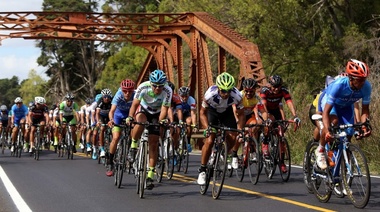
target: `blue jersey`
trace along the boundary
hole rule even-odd
[[[1,121],[8,121],[9,113],[9,111],[7,110],[3,112],[1,110],[0,115]]]
[[[23,104],[22,104],[20,108],[15,104],[14,104],[11,109],[13,116],[17,119],[21,119],[26,117],[28,113],[28,107]]]
[[[118,110],[123,113],[129,113],[130,108],[132,104],[133,98],[135,94],[134,92],[129,100],[125,100],[124,95],[121,89],[119,88],[112,100],[111,104],[117,106],[117,110]]]
[[[363,86],[360,90],[352,90],[350,86],[350,82],[348,77],[343,77],[337,79],[328,86],[324,92],[325,94],[322,100],[322,104],[328,103],[334,107],[339,108],[343,108],[351,106],[358,100],[362,99],[362,104],[369,105],[371,98],[371,84],[366,80]]]

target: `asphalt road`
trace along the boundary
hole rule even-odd
[[[210,188],[206,195],[200,195],[199,187],[195,182],[200,159],[199,152],[191,154],[189,172],[186,176],[182,173],[176,173],[172,180],[163,179],[162,183],[155,183],[155,188],[150,191],[146,191],[143,200],[136,194],[135,183],[133,175],[124,175],[122,187],[119,189],[113,185],[114,178],[105,176],[105,167],[80,153],[75,155],[73,160],[68,160],[64,158],[58,158],[53,151],[43,151],[39,161],[36,161],[25,153],[19,158],[11,157],[8,149],[4,155],[0,155],[0,175],[2,182],[0,186],[0,211],[57,211],[89,211],[93,212],[102,211],[148,211],[152,212],[159,211],[207,211],[211,212],[228,211],[352,211],[356,210],[347,197],[343,198],[332,197],[328,203],[320,203],[313,195],[308,193],[302,180],[301,168],[293,167],[289,182],[283,182],[277,172],[271,181],[262,174],[257,185],[251,184],[247,175],[242,182],[238,182],[235,176],[226,179],[220,198],[216,201],[211,198]],[[359,211],[380,211],[380,182],[378,178],[373,178],[371,198],[368,207]]]

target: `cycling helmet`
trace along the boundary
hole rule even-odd
[[[102,98],[102,94],[97,94],[95,98],[95,101],[98,102],[100,98],[101,99]]]
[[[69,92],[70,93],[67,93],[65,97],[67,101],[68,100],[73,100],[74,99],[74,95],[73,94]]]
[[[86,98],[85,101],[86,104],[91,104],[93,102],[92,98]]]
[[[57,104],[52,104],[51,109],[51,110],[55,110],[57,108]]]
[[[171,81],[169,81],[167,82],[169,86],[172,90],[174,93],[175,87],[174,83],[171,82]]]
[[[120,85],[121,89],[124,90],[134,90],[135,88],[135,82],[130,79],[126,79],[122,81]]]
[[[242,86],[243,84],[243,88],[246,89],[254,89],[258,87],[258,85],[256,81],[257,80],[255,80],[251,78],[248,78],[244,80]]]
[[[181,96],[188,96],[190,92],[190,88],[185,86],[182,87],[178,89],[178,94]]]
[[[102,90],[101,93],[103,97],[108,96],[112,97],[112,93],[110,89],[108,88],[106,88]]]
[[[281,77],[277,75],[274,75],[269,78],[269,83],[274,87],[278,87],[282,85],[282,81],[283,82]]]
[[[38,96],[36,97],[35,98],[35,103],[40,104],[45,104],[46,102],[45,98]]]
[[[21,97],[17,97],[14,101],[16,103],[22,103],[23,101]]]
[[[29,102],[28,105],[29,108],[33,106],[34,104],[34,102]]]
[[[149,77],[150,82],[153,83],[164,84],[167,80],[166,74],[161,70],[156,70],[152,72]]]
[[[346,67],[346,71],[349,76],[356,77],[362,77],[364,78],[368,76],[370,71],[369,72],[369,67],[365,63],[358,60],[352,59],[349,60]]]
[[[7,110],[7,106],[5,105],[1,105],[0,110],[2,111],[6,111]]]
[[[217,85],[219,89],[224,90],[231,90],[235,85],[235,81],[233,76],[226,72],[225,72],[216,77],[216,85]]]

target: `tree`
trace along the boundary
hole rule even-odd
[[[19,87],[20,89],[19,80],[17,76],[14,76],[10,79],[0,79],[0,103],[1,105],[5,105],[9,108],[14,103],[14,99],[19,96],[20,96]]]
[[[52,102],[52,101],[47,94],[47,83],[42,77],[41,78],[33,68],[29,73],[28,75],[28,79],[24,80],[21,84],[20,91],[22,97],[25,103],[34,101],[34,97],[39,96],[45,97],[46,101]]]

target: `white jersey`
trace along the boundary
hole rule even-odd
[[[95,100],[90,106],[86,107],[85,114],[86,112],[86,117],[89,117],[90,119],[91,124],[90,122],[91,126],[92,125],[96,123],[95,118],[95,111],[97,107],[97,103]]]
[[[218,86],[214,85],[210,87],[209,88],[204,95],[204,99],[201,106],[205,108],[210,107],[214,109],[219,113],[223,113],[227,108],[235,104],[237,109],[241,109],[244,107],[242,103],[242,97],[238,89],[234,87],[231,92],[229,97],[226,99],[222,99],[220,95],[219,96],[219,91]]]

